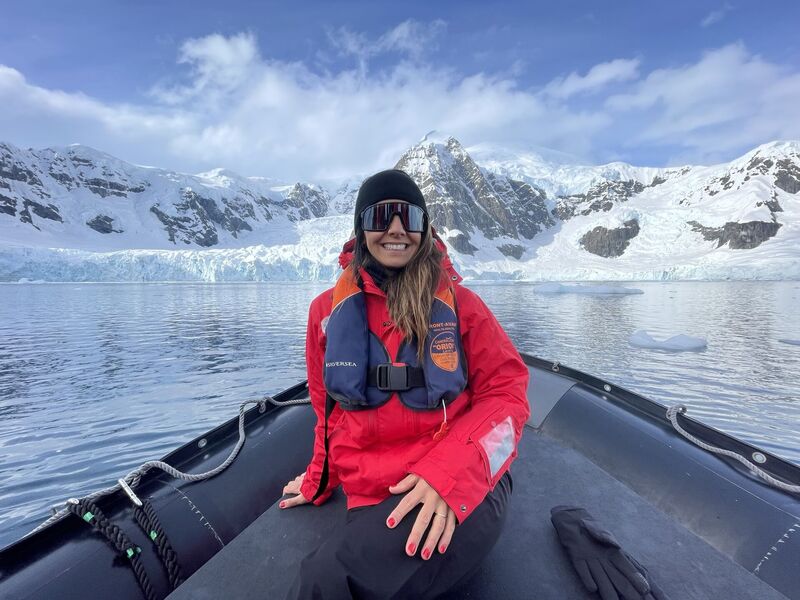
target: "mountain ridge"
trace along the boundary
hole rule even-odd
[[[544,276],[582,278],[621,278],[633,272],[675,277],[713,267],[716,278],[729,273],[759,273],[758,263],[771,259],[784,270],[767,269],[774,275],[800,278],[800,142],[778,140],[761,145],[728,163],[710,166],[638,167],[619,162],[596,166],[563,165],[530,153],[518,154],[487,145],[466,148],[452,137],[432,131],[400,156],[394,166],[410,172],[425,194],[433,224],[469,278],[533,279]],[[249,248],[264,247],[248,254],[266,261],[259,277],[285,276],[296,261],[328,260],[349,234],[360,175],[332,182],[289,182],[263,177],[245,177],[222,167],[194,175],[129,164],[97,149],[76,145],[30,151],[0,142],[0,282],[35,277],[35,260],[22,270],[14,265],[16,249],[41,249],[46,262],[75,254],[43,251],[48,247],[91,253],[119,251],[154,252],[164,260],[163,251],[192,252],[193,260],[213,260],[207,249],[238,256]],[[304,266],[300,271],[328,277],[328,270]],[[317,249],[303,248],[310,230]],[[331,227],[326,233],[311,224],[321,220]],[[553,267],[569,263],[568,270]]]

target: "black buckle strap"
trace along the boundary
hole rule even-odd
[[[385,363],[377,366],[376,378],[378,389],[382,391],[404,391],[409,389],[408,380],[407,365],[399,366],[389,363]]]
[[[377,388],[382,391],[404,391],[416,387],[425,387],[424,371],[418,367],[410,367],[407,365],[397,365],[390,363],[383,363],[370,370],[368,384]]]

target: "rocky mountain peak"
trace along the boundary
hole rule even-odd
[[[474,235],[479,234],[491,240],[498,238],[517,239],[521,236],[529,239],[544,228],[554,224],[545,207],[545,193],[529,184],[484,171],[475,162],[459,141],[451,136],[430,140],[427,135],[421,142],[404,153],[395,166],[413,177],[425,195],[432,221],[451,245],[462,253],[471,254],[477,249],[470,241]],[[509,245],[501,243],[496,247],[504,253]],[[508,252],[518,253],[514,248]]]

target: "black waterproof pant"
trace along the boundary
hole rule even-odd
[[[511,476],[507,472],[484,500],[462,524],[457,525],[450,544],[443,556],[437,549],[429,560],[422,560],[419,549],[415,557],[409,557],[405,552],[406,541],[420,508],[411,511],[393,530],[386,527],[386,519],[403,496],[392,497],[377,505],[349,510],[345,522],[333,531],[330,537],[303,559],[287,599],[310,600],[422,599],[436,598],[473,575],[480,564],[498,540],[505,520],[506,509],[512,490]],[[424,535],[419,546],[424,544]]]

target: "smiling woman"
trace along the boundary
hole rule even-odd
[[[415,182],[404,171],[387,170],[368,178],[361,186],[355,208],[355,237],[346,243],[339,262],[345,270],[334,287],[315,298],[310,307],[306,346],[309,391],[317,416],[313,457],[306,471],[287,484],[279,508],[286,509],[308,503],[323,504],[340,483],[347,498],[348,515],[336,532],[302,561],[289,597],[361,598],[436,597],[474,572],[497,541],[504,523],[512,483],[508,471],[530,410],[526,398],[528,375],[525,365],[491,312],[474,293],[458,285],[460,281],[428,219],[425,199]]]

